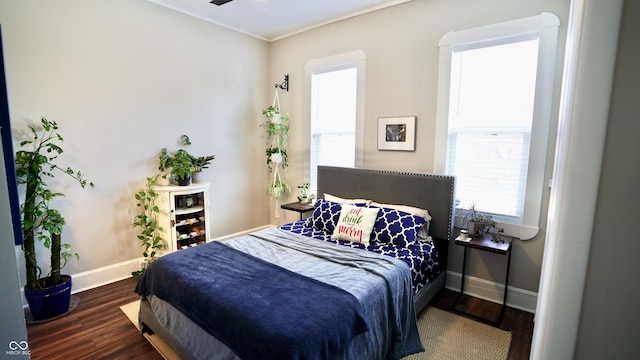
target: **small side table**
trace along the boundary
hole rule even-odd
[[[310,211],[314,210],[314,204],[310,203],[302,202],[292,202],[294,203],[290,203],[281,205],[281,208],[287,210],[298,212],[300,215],[300,220],[304,219],[303,218],[303,214]]]
[[[451,307],[453,311],[499,326],[502,320],[504,313],[507,299],[508,285],[511,257],[511,245],[514,238],[502,235],[499,236],[505,240],[505,242],[493,242],[491,234],[483,234],[485,235],[471,237],[469,241],[456,239],[455,244],[464,247],[463,265],[462,272],[462,277],[460,293],[458,294]],[[497,320],[495,321],[477,316],[464,311],[458,310],[455,307],[459,299],[464,292],[464,288],[466,269],[467,250],[469,248],[496,253],[503,255],[507,255],[506,275],[503,300],[500,312]]]

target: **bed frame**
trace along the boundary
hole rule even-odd
[[[429,232],[438,250],[441,273],[431,282],[417,293],[415,297],[416,314],[420,312],[428,303],[445,286],[449,242],[453,232],[454,177],[424,173],[400,172],[395,171],[318,166],[317,193],[320,198],[326,193],[345,198],[361,198],[373,200],[380,203],[401,204],[427,209],[432,217],[429,228]],[[142,332],[154,333],[176,352],[181,359],[187,359],[192,358],[158,322],[147,301],[141,301],[139,317]]]

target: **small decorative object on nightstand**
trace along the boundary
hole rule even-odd
[[[313,203],[303,202],[292,202],[294,203],[290,203],[281,205],[281,208],[287,210],[298,212],[300,215],[300,220],[304,219],[303,218],[303,214],[310,211],[314,210],[314,205]]]
[[[509,274],[511,258],[511,246],[512,242],[515,238],[503,235],[500,236],[502,241],[498,242],[493,239],[491,234],[485,233],[472,237],[467,234],[467,238],[463,239],[464,234],[462,232],[466,230],[461,230],[460,236],[455,239],[455,244],[464,247],[463,263],[460,292],[452,304],[451,309],[455,312],[461,313],[492,324],[499,326],[503,317],[506,304],[508,288]],[[504,290],[503,300],[500,312],[496,321],[477,316],[461,310],[455,309],[459,299],[464,293],[464,289],[466,269],[467,249],[469,248],[495,253],[503,255],[507,255],[506,276]]]
[[[300,196],[297,197],[299,202],[302,203],[311,203],[313,200],[315,196],[314,194],[310,194],[309,192],[310,186],[310,182],[306,182],[301,185],[296,186],[300,191]]]

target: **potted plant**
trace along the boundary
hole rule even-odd
[[[144,189],[136,193],[135,196],[140,213],[135,216],[132,224],[134,228],[141,228],[140,232],[136,237],[141,241],[143,249],[143,256],[145,260],[145,266],[131,274],[136,278],[143,273],[147,266],[157,258],[158,252],[166,248],[166,245],[161,235],[164,231],[158,220],[159,208],[156,204],[158,195],[154,189],[157,184],[158,180],[162,175],[158,174],[148,178]]]
[[[207,168],[211,163],[212,160],[215,159],[215,155],[211,155],[207,156],[197,156],[199,157],[192,156],[192,163],[194,167],[193,178],[194,182],[201,182],[200,176],[203,170]]]
[[[493,219],[492,215],[478,210],[477,211],[475,203],[470,208],[470,216],[467,222],[467,228],[469,235],[474,236],[484,234],[492,234],[492,240],[497,242],[501,242],[505,241],[498,235],[504,233],[504,229],[498,226],[496,222]]]
[[[271,123],[275,124],[279,124],[283,122],[284,121],[288,120],[288,115],[286,114],[281,114],[279,109],[276,105],[272,105],[272,106],[267,107],[267,109],[263,110],[263,115],[264,115],[268,118]]]
[[[192,158],[185,149],[179,149],[174,153],[172,163],[171,169],[171,173],[175,178],[177,182],[180,186],[187,186],[191,184],[191,176],[193,172],[194,166],[193,168]]]
[[[52,191],[46,182],[47,178],[53,178],[55,172],[66,174],[78,182],[83,189],[88,184],[93,188],[94,184],[85,180],[83,174],[68,167],[64,169],[54,163],[64,150],[57,144],[63,142],[62,136],[57,132],[59,128],[57,123],[41,117],[41,129],[29,126],[33,139],[20,142],[20,147],[25,149],[17,151],[15,160],[18,185],[25,185],[25,198],[21,206],[23,242],[22,248],[25,257],[26,275],[25,295],[33,318],[40,321],[66,313],[69,309],[72,280],[71,276],[60,273],[71,257],[79,258],[78,254],[71,254],[71,245],[62,243],[61,236],[65,220],[59,211],[49,206],[51,200],[64,194]],[[36,240],[50,250],[51,270],[43,276],[43,271],[37,261]]]
[[[266,188],[266,195],[272,198],[278,199],[290,193],[292,189],[283,178],[280,173],[280,168],[284,169],[287,165],[287,154],[285,144],[288,138],[289,127],[287,123],[289,115],[281,113],[279,107],[271,105],[261,113],[267,117],[267,121],[260,125],[266,129],[266,135],[269,145],[266,150],[267,161],[266,161],[269,171],[273,172],[273,176]]]
[[[191,176],[193,172],[192,156],[186,151],[186,147],[191,144],[189,137],[186,135],[182,135],[181,139],[183,148],[171,153],[165,148],[161,149],[159,156],[159,165],[158,169],[163,172],[168,172],[180,186],[188,186],[191,182]]]
[[[306,202],[308,203],[312,202],[314,197],[316,197],[312,194],[309,194],[310,185],[309,182],[306,182],[301,185],[296,186],[300,191],[300,196],[297,197],[299,202],[304,203],[302,202]]]
[[[190,185],[193,173],[203,171],[201,170],[208,167],[208,166],[215,157],[215,155],[197,157],[190,154],[186,149],[191,143],[189,136],[183,134],[181,137],[182,148],[170,154],[166,148],[162,148],[158,157],[159,163],[158,169],[163,172],[169,172],[174,178],[177,183],[182,186]]]

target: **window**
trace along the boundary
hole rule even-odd
[[[363,98],[364,54],[360,51],[310,61],[306,67],[309,96],[309,158],[306,176],[309,180],[312,193],[316,192],[317,165],[322,165],[348,167],[362,166],[363,122],[362,100]]]
[[[315,178],[317,165],[325,165],[351,167],[355,165],[356,100],[357,80],[357,68],[349,68],[312,75],[311,96],[311,139],[310,148],[311,175]]]
[[[533,237],[537,233],[542,194],[545,182],[544,175],[552,97],[558,20],[554,15],[545,13],[538,16],[472,29],[448,33],[441,40],[436,141],[435,170],[456,176],[456,197],[462,208],[468,208],[474,203],[479,210],[491,213],[508,234],[525,239]]]
[[[458,180],[456,197],[467,207],[474,203],[481,209],[491,213],[518,218],[522,217],[526,187],[537,63],[538,40],[534,39],[472,49],[454,50],[452,57],[451,85],[446,164],[446,173],[456,175]]]

